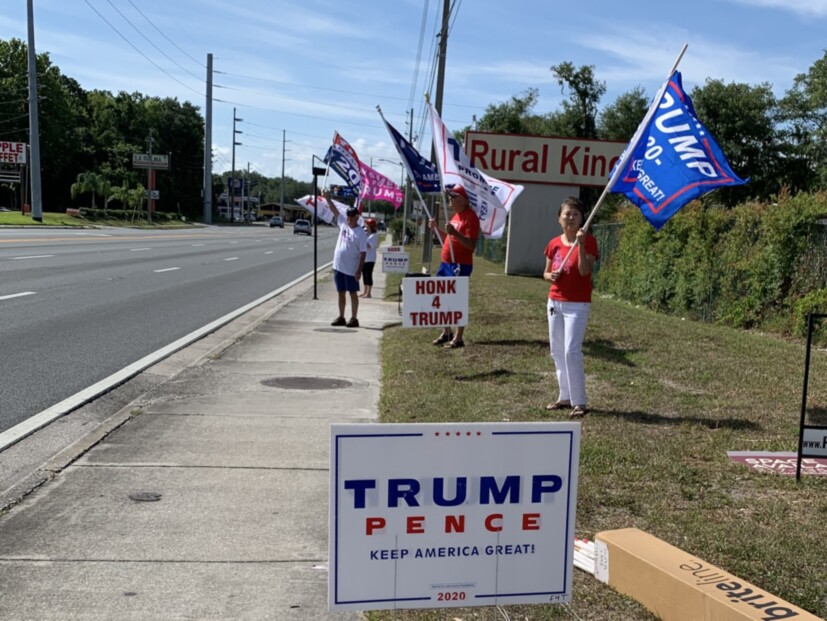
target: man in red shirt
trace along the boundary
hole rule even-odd
[[[480,232],[480,221],[471,207],[466,190],[461,184],[456,184],[446,189],[447,196],[454,214],[444,230],[438,229],[436,220],[430,219],[429,226],[432,231],[438,231],[442,242],[441,264],[436,276],[470,276],[473,266],[473,255]],[[451,327],[447,325],[438,338],[433,341],[433,345],[441,345],[446,349],[454,349],[464,347],[464,327],[457,326],[455,337]]]

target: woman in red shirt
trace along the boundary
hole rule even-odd
[[[547,246],[545,252],[546,261],[543,278],[551,283],[547,302],[550,350],[556,369],[559,392],[557,401],[546,406],[547,410],[571,409],[570,417],[582,417],[587,413],[584,362],[582,347],[590,310],[592,287],[591,276],[593,267],[599,256],[597,239],[581,229],[585,219],[585,207],[577,197],[567,197],[558,211],[558,219],[563,231],[561,235],[552,239]],[[572,254],[563,262],[570,250]]]

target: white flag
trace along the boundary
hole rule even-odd
[[[479,217],[482,235],[488,239],[497,239],[502,237],[507,215],[514,201],[523,190],[523,186],[500,181],[478,170],[471,164],[470,160],[445,126],[434,107],[428,103],[432,124],[433,139],[443,187],[447,187],[459,183],[465,188],[472,208]]]

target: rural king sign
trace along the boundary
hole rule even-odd
[[[0,163],[13,164],[27,164],[26,156],[27,148],[27,143],[0,141]]]
[[[482,132],[467,132],[465,143],[465,151],[476,168],[499,179],[516,182],[604,187],[611,171],[626,145],[620,142],[488,133]]]
[[[574,531],[580,436],[579,423],[467,423],[459,424],[391,424],[331,425],[329,572],[329,608],[336,611],[407,608],[438,608],[536,603],[563,603],[571,601]]]

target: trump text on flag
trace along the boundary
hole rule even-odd
[[[403,299],[403,327],[431,327],[466,326],[468,321],[468,277],[409,277],[403,279],[402,291]]]

